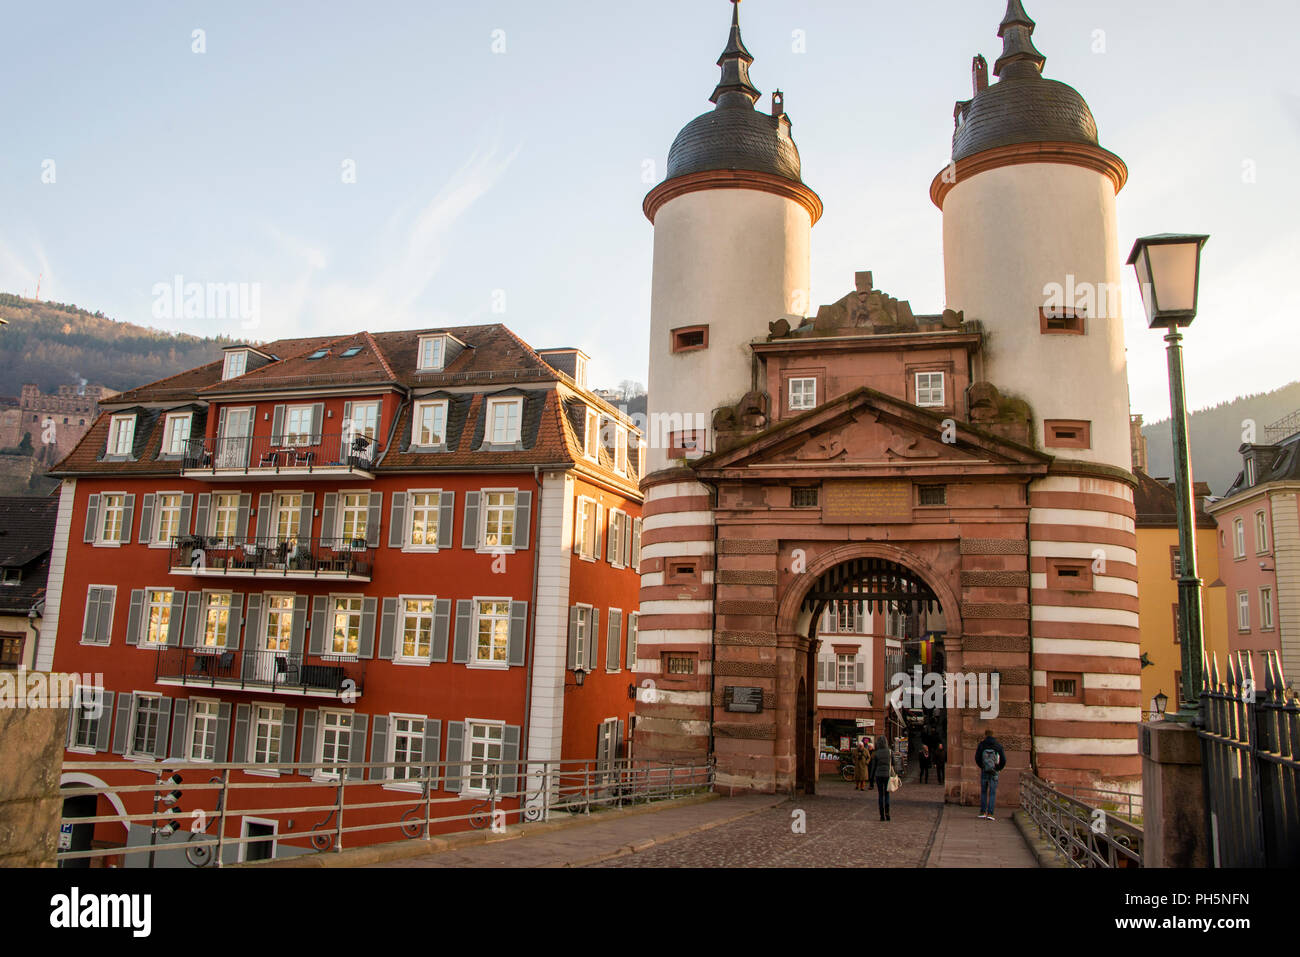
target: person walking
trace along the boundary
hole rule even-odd
[[[1001,745],[994,736],[991,729],[986,729],[984,738],[975,751],[975,763],[980,772],[981,811],[980,818],[988,820],[995,820],[994,811],[999,772],[1006,766],[1006,755]]]
[[[918,756],[919,774],[919,783],[929,783],[929,774],[931,763],[931,753],[928,745],[923,743]]]
[[[868,769],[869,777],[873,779],[878,793],[878,803],[881,822],[890,820],[890,797],[889,786],[892,769],[892,754],[885,736],[878,736]]]
[[[867,785],[867,790],[874,790],[874,780],[870,772],[871,762],[875,749],[875,742],[868,736],[864,736],[864,740],[866,749],[868,762]]]
[[[861,791],[865,789],[868,775],[869,758],[864,743],[860,740],[852,755],[854,767],[855,790]]]
[[[935,746],[932,756],[932,761],[936,775],[937,782],[941,785],[945,783],[945,775],[946,753],[944,744],[940,741]]]

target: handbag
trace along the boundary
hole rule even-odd
[[[888,781],[888,791],[891,793],[896,792],[901,786],[901,780],[897,773],[891,768],[891,772]]]

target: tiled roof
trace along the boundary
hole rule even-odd
[[[1143,528],[1177,527],[1177,503],[1175,489],[1165,481],[1156,479],[1142,471],[1134,469],[1134,474],[1138,481],[1134,494],[1136,527]],[[1207,483],[1197,481],[1194,485],[1198,528],[1213,528],[1217,526],[1216,520],[1204,510],[1205,499],[1211,493]]]
[[[0,560],[0,567],[21,570],[19,583],[0,588],[0,613],[25,614],[44,593],[58,507],[58,497],[0,497]]]
[[[1253,454],[1256,464],[1256,486],[1271,482],[1282,481],[1300,481],[1300,432],[1275,445],[1242,446],[1239,450],[1244,455]],[[1225,498],[1246,490],[1245,472],[1243,467],[1225,494]]]

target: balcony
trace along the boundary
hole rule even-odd
[[[256,435],[193,439],[186,444],[181,473],[183,477],[216,481],[244,479],[248,477],[343,478],[374,478],[371,468],[381,451],[376,441],[350,431],[342,433],[292,436]]]
[[[368,546],[364,539],[344,539],[266,538],[243,542],[233,542],[195,536],[173,538],[169,550],[168,567],[171,574],[199,577],[262,578],[367,582],[371,580],[376,549]]]
[[[359,697],[363,689],[365,662],[354,658],[332,655],[313,655],[309,658],[300,652],[261,651],[244,649],[231,651],[212,651],[188,648],[159,648],[155,665],[155,684],[257,692],[330,698]]]

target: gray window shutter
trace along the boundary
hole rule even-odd
[[[464,747],[465,727],[465,722],[448,722],[447,729],[447,741],[445,786],[444,790],[451,792],[459,792],[463,790],[466,782],[463,776],[464,769],[460,764]]]
[[[194,494],[186,493],[182,495],[180,516],[179,523],[179,534],[183,536],[191,534],[191,523],[194,501]],[[206,529],[201,529],[196,533],[201,535],[206,533]]]
[[[478,540],[479,508],[481,492],[466,492],[465,514],[462,546],[467,549],[475,550],[478,546]]]
[[[281,730],[279,762],[289,764],[293,761],[296,726],[298,712],[296,708],[285,707],[283,711]],[[283,768],[282,773],[288,773],[291,769]]]
[[[586,652],[586,671],[593,672],[596,668],[599,656],[599,615],[596,608],[586,609],[588,621],[588,642]]]
[[[238,650],[240,646],[240,634],[243,623],[243,610],[244,594],[235,592],[231,597],[230,611],[228,621],[226,640],[226,649],[230,651]]]
[[[379,650],[379,659],[390,660],[395,657],[395,640],[396,624],[398,613],[398,599],[387,597],[383,601],[380,627]]]
[[[90,587],[87,591],[87,597],[83,622],[82,643],[96,643],[98,631],[97,623],[101,589],[97,587]]]
[[[368,507],[366,533],[366,543],[369,548],[376,548],[380,545],[381,515],[383,493],[371,491],[368,497]]]
[[[337,543],[334,543],[338,494],[333,492],[324,494],[323,500],[321,522],[321,533],[322,547],[337,547]]]
[[[137,645],[141,635],[142,615],[144,599],[144,589],[133,589],[130,594],[130,599],[126,638],[126,645]]]
[[[435,603],[434,625],[431,652],[431,662],[447,662],[449,624],[451,603],[451,599],[438,599]]]
[[[353,404],[350,400],[344,403],[340,431],[343,436],[349,435],[349,431],[352,427],[352,412]]]
[[[856,665],[856,689],[860,691],[865,689],[865,662],[859,661]]]
[[[514,548],[519,549],[529,548],[532,498],[533,493],[529,491],[519,491],[516,496],[514,535]]]
[[[312,538],[314,502],[314,493],[309,492],[302,495],[299,519],[299,530],[298,537],[301,542],[309,542]]]
[[[405,544],[406,520],[406,504],[407,494],[403,492],[393,492],[391,504],[389,547],[400,548]]]
[[[467,663],[469,659],[470,637],[473,615],[472,600],[461,599],[457,601],[457,612],[452,662],[460,664]]]
[[[372,658],[374,654],[375,634],[378,598],[366,596],[363,600],[358,652],[358,656],[362,658]]]
[[[521,601],[510,601],[510,618],[508,648],[508,665],[513,666],[521,666],[525,664],[526,642],[526,632],[528,603]]]
[[[630,526],[630,517],[625,513],[620,516],[621,528],[622,532],[621,536],[621,540],[623,552],[622,563],[625,567],[632,567],[632,556]]]
[[[239,498],[239,503],[237,516],[236,537],[239,542],[247,541],[248,537],[249,514],[251,509],[251,493],[242,493]]]
[[[611,671],[618,671],[620,667],[620,662],[622,647],[622,616],[620,611],[611,609],[608,614],[609,618],[606,645],[606,670]]]
[[[238,704],[236,710],[234,728],[234,739],[231,757],[232,763],[243,763],[249,760],[248,746],[249,740],[250,706],[246,704]]]
[[[385,715],[375,715],[371,735],[371,761],[376,764],[389,762],[387,743],[389,718]],[[387,768],[371,767],[369,776],[370,780],[385,780],[389,778],[392,769]]]
[[[616,532],[618,525],[618,516],[616,512],[611,510],[608,516],[608,523],[609,527],[607,536],[605,560],[612,565],[614,563],[622,557],[618,553],[620,549],[617,540]]]
[[[169,721],[172,703],[172,698],[160,695],[158,720],[152,752],[155,757],[161,759],[167,757]]]
[[[507,725],[503,729],[501,771],[499,785],[499,793],[510,796],[517,788],[517,782],[519,770],[519,752],[521,732],[520,726]]]
[[[827,661],[823,658],[818,658],[818,685],[824,687],[827,683]]]
[[[625,750],[625,724],[620,718],[617,722],[615,741],[615,752],[613,756],[616,760],[624,756]]]
[[[445,491],[441,493],[439,509],[439,524],[437,540],[437,548],[451,548],[453,542],[454,508],[455,493],[451,491]]]
[[[349,753],[348,758],[349,763],[364,763],[366,759],[366,740],[368,720],[368,715],[354,713],[352,717],[352,725],[350,733]],[[347,779],[351,781],[365,779],[365,768],[352,768],[347,771]]]
[[[229,703],[223,702],[219,704],[218,711],[215,750],[215,763],[225,763],[229,758],[229,752],[231,721],[231,707]]]
[[[182,643],[184,647],[196,647],[202,593],[198,591],[188,592]]]
[[[308,651],[315,656],[325,653],[327,622],[327,596],[314,596],[312,609],[311,632]]]
[[[88,543],[95,541],[97,534],[100,496],[92,493],[88,498],[83,540]]]
[[[133,526],[133,520],[134,508],[136,496],[132,494],[127,494],[124,499],[122,534],[121,542],[128,543],[131,541],[131,534]]]
[[[261,644],[260,640],[261,630],[263,594],[253,593],[247,596],[247,608],[244,623],[244,634],[245,662],[250,662],[249,653],[260,652]]]
[[[110,743],[112,720],[114,712],[114,693],[110,691],[102,691],[101,709],[96,730],[96,736],[95,751],[102,752],[109,750]]]
[[[112,751],[117,754],[125,754],[129,742],[130,726],[134,711],[135,694],[122,692],[118,697],[116,713],[116,723],[114,729]]]
[[[575,606],[570,610],[569,623],[567,667],[571,671],[578,667],[578,657],[577,638],[583,610]]]
[[[259,545],[265,545],[270,533],[272,493],[262,493],[259,497],[257,513],[256,540]]]
[[[324,407],[323,403],[317,403],[312,406],[312,432],[310,438],[310,445],[319,445],[322,440],[322,431],[324,412]]]
[[[211,503],[211,493],[203,493],[197,496],[194,514],[194,534],[207,537],[210,533],[210,526],[209,515]]]
[[[181,643],[185,613],[185,591],[175,590],[172,594],[170,606],[169,623],[167,641],[168,647],[179,647]]]
[[[188,760],[187,747],[188,719],[189,699],[179,698],[175,701],[172,722],[171,742],[168,757],[177,760]]]
[[[101,588],[100,593],[99,610],[96,621],[96,643],[108,645],[111,640],[111,632],[115,608],[116,591],[111,588]]]
[[[152,529],[155,495],[150,493],[142,496],[141,511],[141,521],[138,536],[138,543],[147,544],[152,541]],[[182,535],[185,528],[182,524]]]
[[[634,569],[639,572],[641,556],[642,518],[637,518],[633,520],[632,535],[632,564]]]
[[[314,709],[304,709],[302,716],[302,730],[299,754],[299,773],[311,777],[315,773],[315,768],[310,766],[316,759],[315,746],[318,718],[318,711]]]
[[[592,551],[592,556],[598,561],[602,554],[602,537],[604,530],[604,511],[603,507],[600,503],[596,503],[595,538],[594,547]]]
[[[270,441],[272,445],[279,445],[283,443],[284,424],[286,412],[286,407],[282,404],[278,404],[274,406],[272,416],[272,427]]]
[[[423,760],[431,764],[429,771],[430,781],[430,790],[438,789],[439,768],[435,766],[440,760],[440,753],[441,743],[440,739],[441,727],[441,721],[434,719],[426,719],[423,743]]]
[[[291,633],[290,654],[296,658],[302,654],[304,646],[304,640],[308,618],[308,596],[302,595],[295,595]]]

